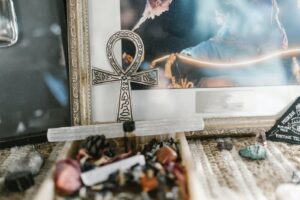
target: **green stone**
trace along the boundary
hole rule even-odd
[[[263,160],[267,158],[267,152],[265,147],[259,144],[254,144],[256,145],[251,145],[247,147],[240,150],[239,152],[240,156],[250,159],[255,160]]]

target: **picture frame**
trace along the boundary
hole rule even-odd
[[[236,121],[231,125],[234,127],[239,124],[243,124],[244,128],[253,126],[256,124],[267,119],[266,124],[261,126],[269,127],[286,108],[300,95],[299,85],[290,85],[287,86],[238,87],[212,88],[183,89],[144,90],[133,91],[133,107],[134,115],[136,120],[148,120],[160,118],[170,118],[179,116],[202,115],[206,120],[211,122],[216,125],[225,121]],[[91,5],[92,0],[68,0],[68,9],[69,50],[70,70],[72,117],[73,125],[86,125],[107,122],[113,122],[116,117],[117,107],[117,102],[113,105],[107,105],[106,109],[100,111],[99,106],[95,107],[93,96],[93,90],[91,86],[91,70],[92,66],[91,53],[91,46],[94,44],[90,41],[90,37],[94,30],[89,23],[91,15],[95,14],[95,10],[91,13],[90,8],[101,5],[99,3]],[[164,103],[153,104],[155,97],[162,95],[167,96]],[[111,102],[112,98],[116,100],[117,95],[113,95],[114,96],[102,101],[102,108],[104,103]],[[107,88],[101,91],[113,91],[118,94],[117,86],[110,90]],[[137,96],[147,96],[148,100],[142,99],[138,99]],[[98,100],[106,97],[98,95]],[[167,104],[172,100],[174,101],[171,106]],[[104,34],[102,38],[109,37]],[[103,120],[106,116],[108,120]],[[106,43],[102,41],[102,45]],[[100,3],[105,4],[105,2]]]

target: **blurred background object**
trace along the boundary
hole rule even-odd
[[[15,8],[12,0],[0,0],[0,47],[5,47],[10,46],[16,43],[18,39],[18,28],[15,10]]]
[[[15,9],[18,20],[19,34],[19,38],[16,44],[7,48],[0,48],[0,130],[0,149],[1,147],[1,142],[10,139],[14,140],[19,137],[35,136],[46,132],[47,128],[66,126],[70,124],[69,109],[69,103],[68,80],[64,46],[62,36],[66,27],[61,24],[66,24],[65,11],[65,1],[57,0],[14,0]]]

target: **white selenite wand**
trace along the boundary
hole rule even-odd
[[[136,125],[135,134],[136,137],[151,136],[166,134],[182,132],[199,131],[204,129],[204,122],[202,116],[197,116],[193,117],[189,117],[174,119],[170,119],[147,121],[135,121]],[[124,136],[123,127],[123,123],[111,123],[109,124],[102,124],[86,126],[70,127],[50,129],[48,130],[47,137],[49,142],[74,141],[79,140],[83,140],[90,136],[100,135],[104,135],[108,138],[121,138]]]

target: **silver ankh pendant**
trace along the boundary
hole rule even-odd
[[[153,69],[140,72],[137,72],[142,62],[144,54],[144,45],[141,38],[135,33],[131,31],[125,30],[121,30],[111,36],[107,44],[106,49],[106,53],[110,64],[114,71],[113,73],[108,71],[103,70],[94,68],[92,70],[92,84],[93,86],[105,83],[110,83],[119,81],[121,83],[119,100],[119,104],[117,122],[131,121],[133,120],[131,100],[131,82],[151,86],[156,86],[158,83],[158,69]],[[136,54],[131,64],[128,68],[124,69],[118,63],[113,52],[114,46],[120,39],[125,39],[129,40],[135,44]]]

